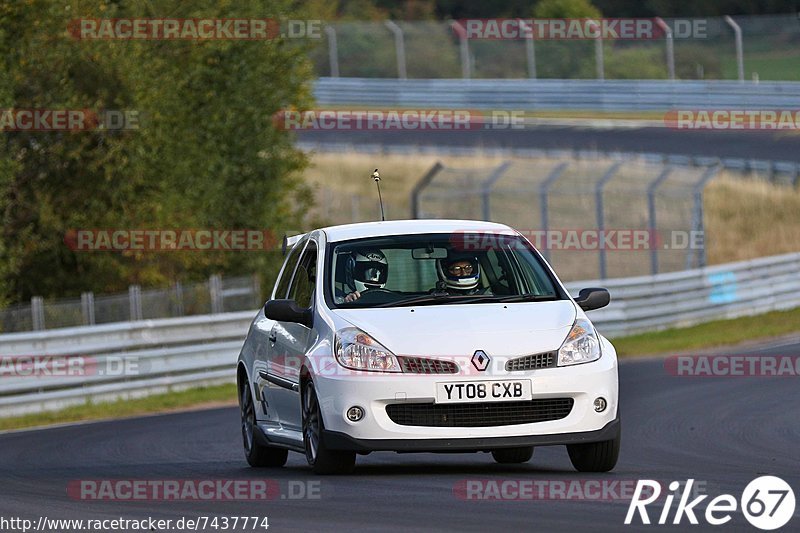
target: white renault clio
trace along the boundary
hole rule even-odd
[[[347,473],[354,468],[356,455],[379,451],[414,452],[490,452],[498,463],[521,463],[530,459],[535,446],[566,445],[573,465],[578,471],[609,471],[616,465],[620,444],[617,361],[613,345],[596,331],[584,312],[607,305],[610,297],[605,289],[585,289],[573,300],[539,252],[515,230],[501,224],[455,220],[412,220],[354,224],[320,229],[286,240],[288,253],[270,299],[253,320],[239,358],[237,374],[244,446],[248,462],[254,466],[283,466],[289,450],[302,452],[316,473]]]

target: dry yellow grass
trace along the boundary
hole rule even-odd
[[[507,159],[488,155],[439,157],[434,155],[363,154],[363,153],[314,153],[304,178],[315,190],[317,205],[312,215],[316,219],[328,223],[376,220],[379,215],[377,192],[370,176],[375,167],[379,167],[382,177],[381,186],[388,219],[410,218],[410,194],[414,185],[437,161],[468,171],[495,167]],[[737,178],[724,173],[707,186],[704,200],[707,254],[708,264],[716,264],[790,252],[800,251],[800,191],[787,186],[774,185],[761,181]],[[640,212],[637,227],[646,228],[646,201],[633,201],[624,194],[641,195],[632,189],[634,181],[641,181],[641,171],[634,166],[621,174],[617,184],[610,183],[606,196],[607,227],[622,227],[613,223],[615,214],[624,210]],[[500,200],[492,205],[493,219],[513,224],[522,215],[532,228],[538,227],[538,207],[530,194],[500,207]],[[554,228],[594,228],[594,209],[592,205],[569,215],[559,208],[568,196],[551,197],[550,210]],[[658,200],[659,222],[669,229],[688,229],[690,220],[689,201],[684,202],[679,209],[669,203],[675,201],[668,196]],[[585,256],[585,260],[556,265],[565,279],[586,279],[596,274],[596,259]],[[466,213],[465,218],[476,218],[476,201],[456,197],[440,206],[441,211],[453,216],[458,213]],[[628,262],[633,255],[609,255],[609,265]],[[539,165],[544,173],[551,168],[553,161],[540,161]],[[563,181],[569,183],[572,178],[565,174]],[[616,269],[623,273],[624,265],[617,265]],[[596,163],[599,169],[606,163]]]

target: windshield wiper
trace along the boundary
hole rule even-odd
[[[454,301],[464,302],[482,298],[481,296],[473,295],[452,295],[446,292],[434,292],[434,293],[411,297],[392,302],[388,302],[374,306],[375,307],[395,307],[413,305],[421,305],[445,301]]]
[[[501,303],[518,302],[550,301],[558,300],[557,295],[549,294],[537,294],[529,293],[531,294],[514,295],[496,298],[498,299],[494,300]]]

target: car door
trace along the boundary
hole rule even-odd
[[[316,336],[313,330],[303,325],[291,322],[276,322],[274,330],[276,340],[269,363],[269,371],[271,384],[270,393],[278,412],[281,425],[290,429],[300,429],[301,421],[299,390],[299,382],[300,370],[304,356],[315,341]],[[300,258],[288,290],[287,298],[294,300],[300,307],[307,308],[313,306],[316,277],[318,247],[315,239],[310,239]]]
[[[254,344],[255,348],[253,373],[256,393],[260,408],[257,413],[259,420],[265,420],[279,424],[279,418],[272,392],[275,386],[270,380],[269,369],[269,361],[273,358],[277,337],[277,323],[265,317],[263,307],[251,331],[251,335],[256,337]],[[279,299],[286,298],[292,278],[302,253],[309,239],[301,239],[288,253],[275,285],[271,299]]]

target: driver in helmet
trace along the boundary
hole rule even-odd
[[[384,288],[388,274],[388,262],[383,252],[377,249],[356,251],[348,257],[345,266],[345,272],[346,284],[354,290],[344,297],[343,301],[347,303],[353,302],[360,298],[363,292],[371,289]]]
[[[480,265],[477,257],[471,255],[457,254],[452,255],[445,259],[438,259],[436,265],[437,274],[443,289],[446,289],[449,293],[461,295],[482,294],[488,290],[480,285]]]

